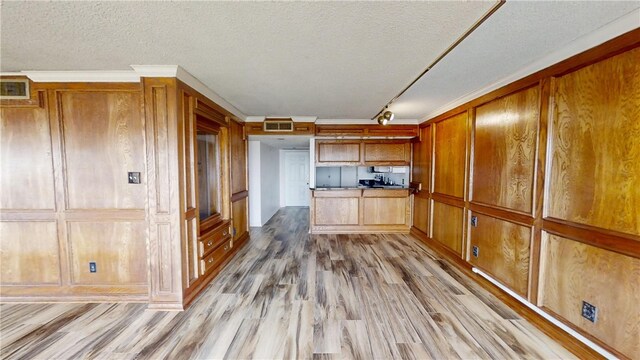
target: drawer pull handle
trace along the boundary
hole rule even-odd
[[[226,230],[224,231],[223,232],[223,236],[226,236],[228,233],[228,231]]]
[[[229,246],[227,245],[225,245],[224,249],[226,252],[229,248]]]
[[[208,261],[208,263],[212,263],[213,262],[213,258],[210,258]]]
[[[207,244],[208,247],[212,246],[213,242],[211,241],[210,240]]]

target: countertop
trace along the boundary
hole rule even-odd
[[[396,185],[378,185],[374,187],[367,186],[343,187],[321,187],[311,188],[311,190],[319,191],[334,190],[367,190],[376,189],[374,190],[387,189],[400,190],[409,189],[408,186]]]

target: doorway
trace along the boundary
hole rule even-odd
[[[283,150],[283,179],[281,179],[282,186],[281,190],[284,200],[284,206],[309,206],[309,170],[310,164],[309,151],[305,150]]]

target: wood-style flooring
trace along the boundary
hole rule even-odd
[[[574,358],[567,351],[435,255],[417,240],[407,235],[308,235],[308,208],[286,208],[280,210],[262,229],[252,229],[250,242],[185,312],[162,312],[146,310],[146,304],[0,304],[0,358],[5,359],[65,359],[88,358],[111,359],[187,359],[191,358],[268,359],[292,358],[417,359],[545,359]]]

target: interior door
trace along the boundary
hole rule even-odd
[[[285,206],[309,206],[309,151],[288,151],[284,153],[284,168],[285,166],[284,176]]]

